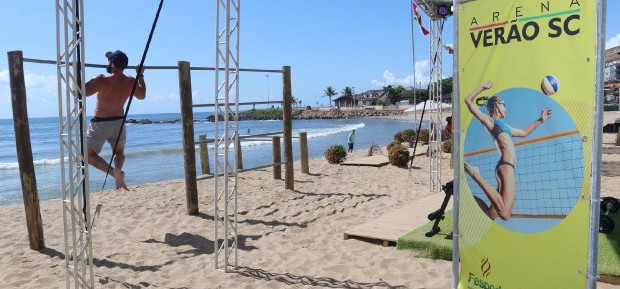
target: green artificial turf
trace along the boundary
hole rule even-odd
[[[421,227],[414,230],[399,238],[397,242],[397,249],[405,249],[412,250],[417,253],[420,257],[434,259],[452,260],[452,237],[453,215],[452,210],[445,212],[445,218],[438,224],[442,231],[431,237],[426,237],[424,233],[429,232],[435,222],[430,222]]]
[[[424,234],[432,228],[434,222],[429,222],[423,226],[414,230],[399,238],[397,242],[397,249],[402,249],[411,250],[417,253],[420,257],[432,259],[452,260],[452,238],[453,214],[451,210],[445,212],[445,219],[439,223],[441,231],[432,237],[426,237]],[[620,276],[620,212],[610,215],[616,224],[615,230],[608,234],[599,233],[599,248],[598,271],[599,275]]]
[[[603,275],[620,276],[620,212],[609,215],[615,221],[615,230],[608,234],[604,234],[600,233],[599,235],[598,274]]]

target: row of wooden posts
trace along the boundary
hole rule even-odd
[[[272,141],[272,164],[253,168],[254,169],[262,168],[272,166],[273,168],[273,179],[281,179],[281,153],[280,136],[272,136],[271,143]],[[206,134],[200,134],[198,143],[199,145],[200,167],[202,176],[211,176],[211,170],[209,160],[208,148],[207,143],[208,145]],[[309,172],[308,155],[307,132],[300,132],[299,137],[301,164],[301,172],[308,174]],[[241,145],[240,144],[240,137],[235,144],[237,157],[236,162],[236,167],[238,171],[246,171],[243,166]]]
[[[196,171],[195,142],[193,108],[198,107],[213,106],[213,104],[193,104],[191,84],[191,67],[189,62],[180,60],[178,64],[179,82],[179,94],[181,107],[184,156],[184,163],[187,209],[189,215],[199,215],[198,200],[198,188],[197,184],[198,178]],[[291,71],[290,66],[283,66],[281,71],[282,75],[282,83],[283,131],[284,163],[281,162],[280,151],[280,136],[272,136],[273,150],[273,163],[265,167],[273,166],[273,178],[281,179],[281,165],[284,164],[285,178],[285,189],[294,190],[294,175],[292,141],[292,104]],[[199,179],[218,176],[209,175],[210,172],[206,145],[208,141],[205,135],[199,136],[201,167],[203,175]],[[303,133],[300,136],[302,172],[309,173],[308,162],[307,135]],[[240,141],[241,136],[235,136],[235,165],[238,172],[243,169],[242,155]],[[216,109],[214,118],[218,118],[218,113]],[[244,105],[251,105],[254,103],[244,103]],[[245,136],[242,138],[249,138],[253,136]],[[218,136],[213,139],[217,141]]]
[[[30,137],[27,104],[27,97],[23,64],[25,60],[22,51],[9,51],[8,56],[10,86],[17,154],[22,190],[30,248],[36,251],[45,247],[43,230]],[[182,117],[183,144],[184,148],[186,190],[188,213],[192,215],[198,215],[197,183],[195,157],[193,121],[193,107],[192,103],[190,69],[189,62],[180,61],[177,67],[147,67],[154,69],[178,69]],[[283,114],[284,162],[280,162],[280,136],[274,136],[272,140],[274,148],[273,164],[269,165],[274,167],[273,175],[276,179],[281,179],[281,165],[284,164],[285,172],[285,189],[294,189],[292,141],[292,103],[290,66],[284,66],[281,71],[269,70],[269,72],[281,72],[283,76]],[[301,153],[301,173],[309,173],[308,162],[307,137],[305,133],[300,133]],[[201,149],[203,144],[205,153],[201,155],[203,174],[208,173],[208,161],[206,153],[206,136],[200,136]],[[237,143],[237,168],[242,167],[241,146]],[[28,59],[30,63],[56,64],[56,61]],[[106,67],[103,65],[95,65],[87,64],[88,67]],[[198,70],[216,70],[212,68],[196,68]],[[268,70],[246,69],[244,71],[266,71]]]

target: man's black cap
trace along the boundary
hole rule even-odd
[[[105,55],[111,63],[115,64],[119,69],[124,69],[127,67],[128,63],[128,59],[127,55],[123,52],[119,50],[114,51],[116,52],[107,52]]]

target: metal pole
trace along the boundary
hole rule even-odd
[[[600,208],[600,187],[602,156],[601,154],[602,138],[603,108],[603,87],[604,71],[603,73],[605,49],[604,45],[605,41],[605,28],[606,0],[598,0],[596,17],[597,19],[597,40],[596,44],[597,52],[596,63],[595,100],[595,112],[592,160],[590,215],[590,226],[588,258],[589,262],[588,266],[587,283],[587,288],[592,289],[596,288],[597,282],[599,228]]]
[[[269,80],[269,78],[270,75],[269,74],[265,74],[266,79],[267,95],[267,100],[269,103],[270,97]],[[269,105],[268,103],[268,108],[270,108]]]
[[[412,63],[413,73],[413,84],[414,106],[414,120],[417,120],[417,110],[416,83],[416,76],[415,59],[416,61],[415,54],[415,39],[414,26],[415,26],[414,22],[414,18],[413,13],[414,15],[413,6],[414,2],[411,0],[410,5],[411,14],[410,12],[411,23],[411,27],[412,45],[412,59],[413,65]]]

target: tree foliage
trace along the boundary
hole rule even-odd
[[[323,96],[327,96],[329,99],[330,108],[332,105],[332,97],[338,94],[335,92],[334,88],[330,86],[329,86],[324,90],[323,95]]]
[[[351,97],[354,93],[354,89],[351,87],[348,86],[343,89],[342,94],[344,96]]]
[[[386,100],[387,104],[395,104],[395,103],[400,101],[402,98],[403,93],[407,90],[401,85],[394,87],[392,85],[388,85],[383,87],[383,91],[385,92],[386,96]]]

